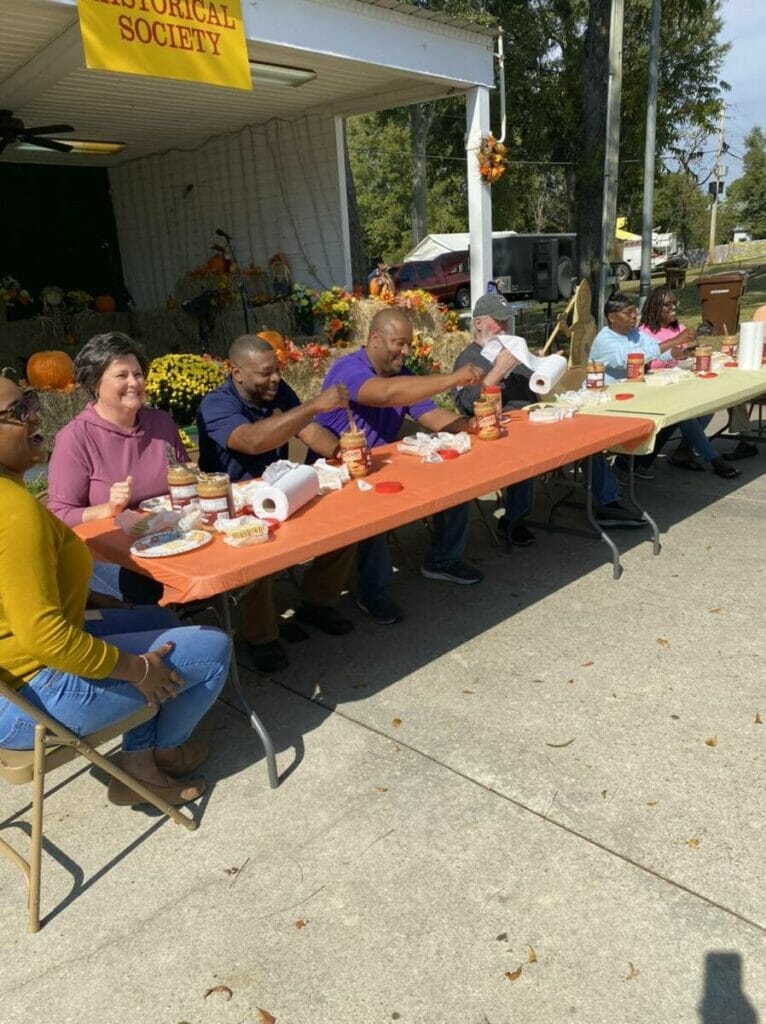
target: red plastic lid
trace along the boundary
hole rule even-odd
[[[492,394],[501,394],[502,390],[501,386],[494,386],[482,385],[482,391]]]
[[[705,372],[697,374],[700,379],[710,379],[715,378],[719,375],[714,372]]]
[[[375,484],[374,487],[376,493],[396,493],[403,490],[403,486],[401,482],[395,481],[382,481]]]
[[[452,460],[458,458],[460,454],[457,450],[453,449],[438,449],[437,454],[444,460]]]
[[[724,366],[728,368],[736,368],[739,364],[735,361],[725,362]]]
[[[635,396],[631,393],[618,393],[614,395],[615,400],[620,400],[622,401],[631,399]]]
[[[272,518],[263,518],[261,521],[266,524],[269,533],[276,531],[280,526],[280,521],[276,519]]]

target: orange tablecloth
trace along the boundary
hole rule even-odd
[[[655,429],[652,420],[622,416],[578,417],[553,424],[532,424],[527,421],[511,421],[505,437],[491,443],[474,440],[472,450],[457,459],[435,464],[424,464],[416,457],[397,452],[395,445],[374,449],[374,470],[366,479],[372,484],[388,479],[402,482],[404,490],[391,495],[360,491],[353,480],[340,491],[315,499],[285,523],[264,544],[237,549],[226,545],[220,537],[197,551],[160,559],[134,559],[129,552],[131,541],[110,519],[92,521],[77,527],[77,533],[86,540],[96,559],[119,564],[153,577],[165,585],[164,603],[195,601],[236,588],[316,556],[373,536],[516,482],[523,481],[614,445],[638,444]]]

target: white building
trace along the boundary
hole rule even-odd
[[[209,248],[211,237],[219,226],[235,237],[240,262],[262,264],[277,251],[289,257],[295,279],[314,287],[352,283],[343,141],[344,117],[454,95],[465,96],[473,295],[478,295],[491,274],[491,223],[489,189],[480,179],[474,154],[479,137],[489,131],[489,90],[494,87],[493,32],[393,0],[241,0],[254,85],[252,93],[193,83],[86,69],[75,0],[0,0],[0,108],[10,109],[28,125],[71,123],[75,139],[118,140],[125,146],[116,156],[55,153],[7,146],[1,160],[108,166],[125,280],[139,310],[161,309],[176,280]]]

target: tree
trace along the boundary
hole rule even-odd
[[[728,202],[735,211],[739,226],[747,228],[754,238],[766,238],[766,138],[761,128],[756,126],[746,137],[742,176],[732,183],[728,191]]]
[[[675,234],[684,250],[707,247],[709,224],[709,198],[701,190],[696,176],[686,170],[662,173],[656,183],[654,215],[654,226]]]

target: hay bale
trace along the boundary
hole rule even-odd
[[[50,450],[56,435],[60,429],[73,419],[89,401],[89,397],[86,391],[79,387],[69,392],[42,390],[38,392],[41,408],[41,430],[45,439],[46,447]]]

